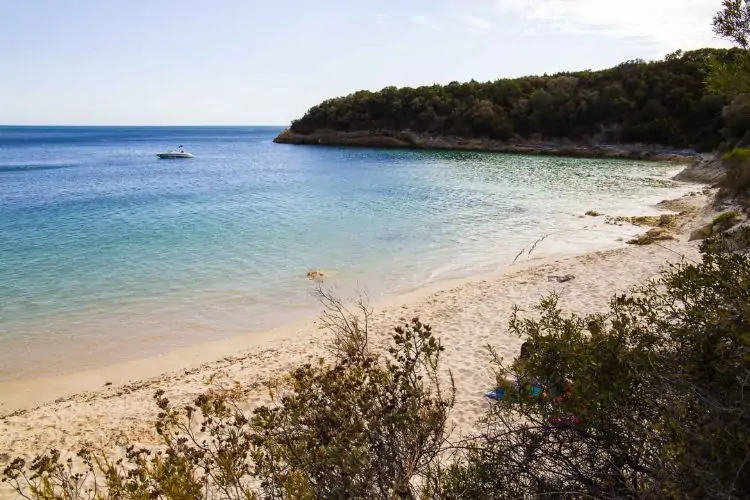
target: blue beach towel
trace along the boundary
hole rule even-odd
[[[486,393],[485,396],[490,399],[498,401],[503,400],[504,400],[506,396],[506,392],[505,389],[501,388],[497,388],[493,390]]]
[[[497,401],[505,400],[508,396],[506,389],[501,387],[498,387],[486,393],[485,392],[485,396],[490,399]],[[543,393],[543,390],[541,386],[536,384],[530,384],[528,387],[528,392],[531,397],[541,397]],[[523,393],[522,386],[520,385],[520,381],[516,380],[516,389],[519,393]]]

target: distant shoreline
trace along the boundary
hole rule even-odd
[[[408,131],[392,131],[388,130],[376,131],[346,132],[331,130],[322,130],[307,134],[296,133],[287,128],[274,139],[274,143],[281,144],[335,146],[400,149],[470,151],[585,158],[626,159],[648,161],[686,161],[693,162],[702,158],[697,152],[690,150],[682,150],[638,144],[586,144],[569,141],[510,141],[506,142],[490,139],[465,138],[452,136],[421,134]]]

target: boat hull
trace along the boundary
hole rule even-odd
[[[161,159],[186,159],[193,158],[193,155],[189,153],[160,153],[156,155],[156,156]]]

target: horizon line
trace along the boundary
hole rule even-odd
[[[160,127],[164,128],[171,127],[190,127],[194,128],[203,127],[288,127],[290,124],[199,124],[152,124],[148,125],[140,124],[0,124],[1,128],[20,127],[66,127],[70,128],[75,127],[151,127],[156,128]]]

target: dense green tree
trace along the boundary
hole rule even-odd
[[[750,2],[746,0],[724,0],[721,11],[716,14],[713,24],[714,32],[719,36],[729,40],[737,45],[740,49],[734,51],[731,57],[725,58],[712,58],[709,63],[709,70],[707,82],[709,89],[718,94],[722,94],[730,97],[731,101],[723,111],[724,125],[723,133],[731,145],[750,145]]]
[[[718,12],[714,18],[714,31],[718,35],[731,40],[744,49],[750,48],[750,3],[746,0],[724,0],[722,4],[722,10]]]
[[[730,50],[706,49],[669,54],[663,61],[647,62],[640,60],[628,61],[610,69],[508,79],[482,83],[476,81],[410,88],[388,87],[378,92],[360,91],[347,96],[328,100],[312,108],[301,118],[293,122],[292,131],[307,134],[324,129],[339,131],[410,131],[438,135],[507,140],[512,138],[531,139],[560,138],[612,142],[637,142],[675,147],[692,147],[702,150],[714,149],[722,142],[721,130],[727,129],[722,117],[722,109],[730,100],[721,94],[710,94],[706,80],[706,67],[710,63],[716,66],[729,65],[743,58],[746,51],[742,47]]]

